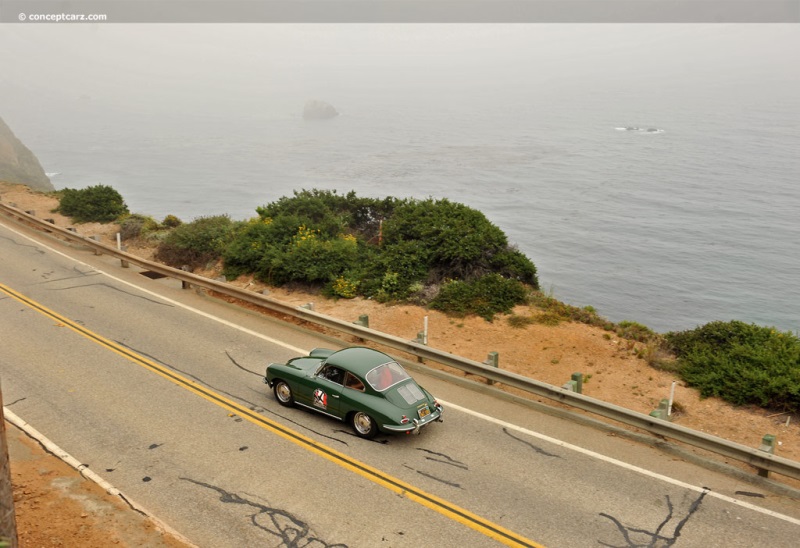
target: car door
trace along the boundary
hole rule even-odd
[[[340,400],[344,378],[344,371],[340,368],[330,365],[324,365],[321,369],[306,379],[299,395],[301,402],[321,412],[340,418]]]

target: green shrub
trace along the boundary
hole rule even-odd
[[[129,240],[143,237],[159,229],[158,223],[151,217],[139,214],[131,214],[126,216],[119,222],[120,226],[120,236],[122,240]]]
[[[547,326],[555,326],[561,323],[566,320],[566,318],[554,311],[546,311],[537,315],[532,319],[537,323]]]
[[[466,206],[444,200],[383,199],[359,198],[352,192],[342,196],[330,191],[303,190],[256,209],[259,217],[242,225],[224,251],[224,273],[228,278],[251,272],[261,281],[278,285],[297,282],[319,286],[335,295],[334,284],[340,277],[354,283],[359,294],[382,301],[414,299],[418,304],[426,304],[437,294],[440,282],[450,279],[462,281],[470,285],[489,274],[535,287],[538,283],[534,264],[517,250],[510,247],[503,232],[487,220],[483,214]]]
[[[519,329],[524,328],[536,322],[532,316],[522,316],[513,314],[507,318],[507,322],[511,328]]]
[[[166,216],[162,222],[162,226],[168,228],[175,228],[179,226],[184,223],[179,218],[171,214]]]
[[[281,238],[276,236],[275,226],[271,219],[264,219],[254,218],[243,224],[232,236],[232,240],[225,248],[223,252],[224,266],[224,273],[229,279],[233,279],[244,273],[253,273],[263,281],[268,281],[268,277],[264,276],[262,270],[264,264],[269,262],[268,256],[274,249],[274,241]],[[270,271],[267,266],[266,271]]]
[[[402,296],[404,287],[401,283],[400,275],[397,272],[387,271],[382,278],[380,288],[378,291],[377,296],[379,302],[385,302],[399,298]]]
[[[539,288],[536,268],[533,262],[526,256],[513,247],[499,250],[490,258],[489,263],[492,270],[506,277],[516,279],[524,283],[530,285],[534,290]]]
[[[524,285],[517,280],[509,280],[497,274],[490,274],[469,282],[457,280],[446,283],[431,303],[431,308],[460,315],[473,314],[479,315],[488,321],[492,321],[496,313],[510,313],[513,307],[526,301],[527,291]]]
[[[219,260],[234,233],[236,226],[226,214],[221,216],[202,217],[173,229],[165,239],[160,243],[155,256],[157,260],[174,267],[180,267],[187,266],[192,269],[204,266],[210,262]]]
[[[109,223],[129,212],[121,195],[110,186],[98,185],[79,190],[73,189],[63,189],[60,193],[60,202],[57,211],[79,223],[90,222]]]
[[[329,284],[328,292],[334,296],[349,299],[355,298],[358,293],[358,281],[344,276],[339,276]]]
[[[753,404],[766,408],[793,411],[800,411],[800,340],[790,332],[783,333],[769,327],[764,327],[737,321],[725,322],[713,322],[689,331],[666,333],[665,338],[680,361],[680,375],[690,385],[698,388],[702,396],[718,396],[736,405]]]
[[[549,316],[555,316],[559,317],[563,320],[573,321],[599,327],[608,330],[613,330],[614,324],[598,314],[593,307],[589,306],[582,308],[567,304],[539,291],[535,291],[529,296],[530,304],[539,307]]]
[[[398,295],[405,291],[411,284],[424,280],[430,273],[431,251],[429,247],[422,245],[417,241],[402,241],[381,247],[375,257],[382,272],[397,274],[397,283],[392,292]]]
[[[445,199],[439,200],[428,199],[423,201],[409,200],[396,204],[392,213],[383,226],[383,243],[386,253],[391,253],[393,246],[404,246],[407,251],[413,242],[413,255],[422,268],[438,275],[436,281],[447,279],[469,280],[478,278],[492,272],[519,278],[524,282],[536,286],[535,268],[532,263],[527,264],[520,256],[510,249],[505,234],[480,212],[462,204],[455,203]]]
[[[641,342],[646,342],[659,336],[649,328],[639,323],[631,321],[623,321],[618,323],[615,330],[618,336],[629,340],[633,340]]]
[[[323,283],[336,278],[357,262],[358,248],[355,238],[345,237],[340,237],[329,239],[323,239],[317,231],[301,226],[298,231],[293,241],[285,250],[277,263],[273,264],[273,279],[279,283],[285,283],[291,281],[297,281],[309,283]]]

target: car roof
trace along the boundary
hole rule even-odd
[[[364,377],[371,370],[380,365],[388,363],[395,362],[393,358],[379,351],[365,347],[350,347],[338,351],[330,355],[325,361],[326,364],[334,365],[352,372],[359,376]]]

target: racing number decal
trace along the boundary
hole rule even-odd
[[[327,395],[322,389],[318,388],[314,391],[313,398],[313,405],[320,408],[327,409]]]

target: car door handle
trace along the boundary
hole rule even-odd
[[[334,398],[339,398],[339,395],[334,394],[330,395]]]

